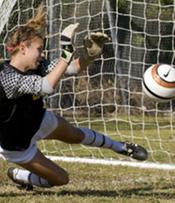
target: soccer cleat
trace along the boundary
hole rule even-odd
[[[148,158],[148,154],[146,150],[147,149],[145,149],[141,146],[137,144],[125,142],[120,142],[124,144],[125,149],[121,152],[118,152],[124,155],[131,156],[129,157],[133,158],[137,160],[141,160],[143,161],[146,160]]]
[[[16,179],[14,172],[14,169],[16,168],[11,168],[13,167],[9,168],[7,172],[7,176],[15,183],[16,183],[18,188],[21,189],[26,189],[24,190],[29,191],[33,190],[33,185],[29,183],[25,183],[24,181]]]

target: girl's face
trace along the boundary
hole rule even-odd
[[[37,38],[32,39],[30,45],[24,45],[24,58],[25,62],[26,70],[32,70],[37,69],[37,68],[39,64],[41,59],[41,55],[43,51],[43,40],[41,38],[35,37]]]

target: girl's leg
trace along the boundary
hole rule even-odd
[[[59,117],[58,120],[58,127],[48,136],[44,139],[54,139],[66,142],[67,143],[73,144],[78,143],[91,146],[98,147],[107,148],[121,154],[126,155],[138,160],[146,160],[148,155],[146,150],[142,147],[136,144],[124,142],[115,141],[113,140],[108,136],[93,130],[86,128],[77,128],[71,125],[63,118]]]
[[[66,142],[72,144],[78,143],[91,146],[100,147],[111,149],[116,152],[122,154],[126,155],[139,160],[147,160],[147,151],[142,147],[136,144],[129,143],[125,142],[120,142],[112,140],[110,137],[100,133],[87,128],[78,128],[74,127],[68,123],[64,118],[58,117],[58,125],[56,129],[49,135],[44,139],[54,139]],[[27,170],[16,169],[12,169],[8,171],[9,177],[15,182],[19,183],[21,182],[44,187],[50,187],[56,185],[62,185],[67,184],[69,180],[67,172],[65,170],[58,166],[53,162],[48,159],[39,151],[38,151],[32,160],[26,163],[18,164]]]
[[[15,182],[21,185],[27,185],[29,184],[38,186],[43,187],[60,186],[68,183],[69,182],[68,173],[63,169],[50,160],[45,157],[39,150],[37,153],[31,161],[27,163],[17,164],[26,169],[12,168],[8,169],[8,176]]]
[[[110,137],[97,132],[87,128],[78,128],[73,126],[63,118],[59,116],[58,121],[58,127],[48,136],[44,139],[54,139],[58,140],[71,144],[78,144],[76,143],[87,145],[98,147],[109,148],[115,150],[116,152],[120,152],[124,150],[124,144],[120,142],[113,141]]]

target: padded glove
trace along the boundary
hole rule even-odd
[[[74,52],[74,50],[73,43],[76,30],[78,28],[79,24],[80,23],[74,23],[76,24],[71,24],[69,25],[62,31],[61,36],[61,41],[60,43],[62,48],[62,52],[61,56],[65,61],[65,62],[69,64],[71,62]]]
[[[86,57],[87,57],[93,61],[96,58],[102,53],[104,44],[112,39],[106,34],[101,32],[93,32],[91,33],[90,34],[90,35],[85,37],[84,40],[84,46],[86,53]]]

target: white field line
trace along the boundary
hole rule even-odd
[[[54,161],[58,161],[78,163],[96,164],[106,165],[121,166],[133,167],[137,168],[150,169],[169,170],[175,170],[175,164],[170,164],[156,163],[144,161],[145,162],[137,161],[124,161],[109,159],[102,159],[86,158],[74,157],[70,157],[52,156],[46,156],[50,159]],[[3,158],[1,154],[0,157],[1,158]]]
[[[73,162],[82,163],[95,164],[108,165],[121,166],[125,166],[139,168],[155,169],[168,170],[175,170],[175,166],[174,164],[170,164],[156,163],[144,161],[145,162],[137,161],[124,161],[109,159],[97,159],[89,158],[71,157],[67,157],[51,156],[47,156],[52,160],[56,161]]]

